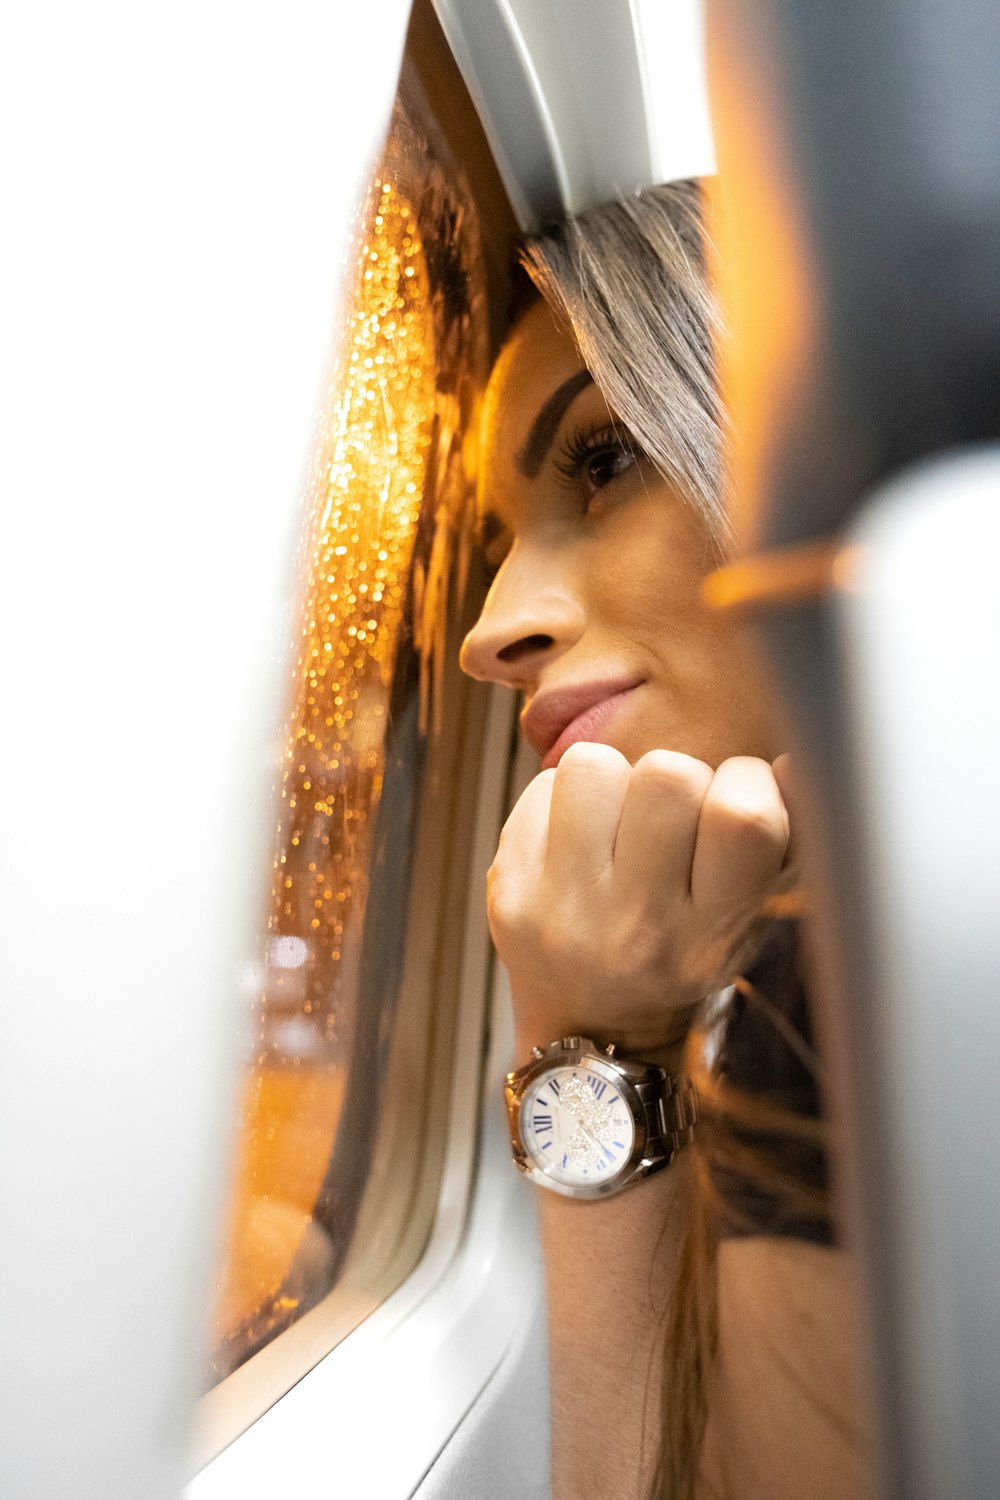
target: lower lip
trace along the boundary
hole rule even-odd
[[[542,769],[554,768],[570,745],[579,742],[603,742],[609,722],[636,690],[637,684],[597,703],[583,712],[564,729],[542,761]]]

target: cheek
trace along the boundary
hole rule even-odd
[[[647,510],[645,525],[611,527],[593,554],[590,576],[591,600],[598,621],[619,640],[638,650],[642,664],[650,669],[649,722],[635,728],[641,742],[627,748],[637,754],[657,743],[667,743],[714,764],[732,754],[767,754],[772,740],[771,709],[748,643],[730,619],[707,610],[701,602],[702,580],[717,564],[699,521],[671,512],[650,517]]]
[[[709,546],[700,523],[675,502],[672,506],[629,506],[611,518],[593,552],[591,573],[594,599],[604,620],[638,643],[651,644],[675,641],[680,634],[690,639],[713,632],[699,600],[702,581],[714,565]]]

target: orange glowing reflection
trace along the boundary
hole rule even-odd
[[[819,313],[805,230],[788,191],[787,147],[766,90],[750,92],[750,71],[742,54],[748,38],[729,17],[710,7],[708,30],[708,57],[719,174],[708,182],[713,203],[717,253],[713,267],[725,310],[728,334],[720,349],[724,395],[734,423],[730,451],[737,532],[743,543],[755,541],[761,509],[772,479],[774,416],[794,407],[819,336]]]
[[[356,991],[359,927],[367,898],[373,820],[382,787],[385,737],[396,660],[438,411],[433,316],[427,261],[414,211],[391,180],[375,181],[358,247],[355,292],[344,348],[326,394],[308,490],[300,633],[285,743],[263,980],[256,1012],[256,1044],[244,1087],[224,1259],[219,1278],[211,1341],[215,1379],[234,1367],[306,1298],[329,1285],[329,1237],[312,1215],[330,1163],[341,1107],[355,1006],[340,999]]]

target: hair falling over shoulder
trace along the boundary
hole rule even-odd
[[[698,1091],[700,1113],[693,1140],[676,1164],[682,1180],[677,1203],[684,1228],[677,1252],[677,1269],[664,1330],[659,1463],[650,1500],[697,1500],[712,1493],[700,1472],[715,1373],[718,1336],[718,1251],[721,1232],[760,1232],[760,1203],[767,1205],[766,1233],[784,1233],[796,1227],[829,1232],[830,1212],[825,1177],[825,1122],[787,1101],[795,1091],[779,1087],[772,1092],[758,1092],[728,1081],[717,1044],[718,1035],[732,1020],[707,1013],[691,1027],[683,1067]],[[736,984],[733,999],[743,1008],[748,1026],[767,1042],[762,1050],[790,1057],[799,1077],[815,1081],[816,1063],[808,1043],[798,1029],[801,1017],[789,1014],[786,997],[771,998],[746,978]],[[774,1078],[773,1064],[765,1057],[761,1072]]]

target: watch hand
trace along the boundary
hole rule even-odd
[[[575,1125],[584,1132],[590,1140],[599,1145],[600,1143],[584,1123],[584,1116],[587,1111],[581,1107],[578,1111],[570,1107],[566,1111],[574,1121]],[[610,1121],[605,1118],[602,1122],[605,1129],[610,1128]],[[561,1107],[566,1108],[565,1104]]]
[[[576,1127],[587,1139],[600,1157],[607,1155],[611,1159],[610,1155],[602,1142],[589,1131],[578,1117],[576,1120]]]

